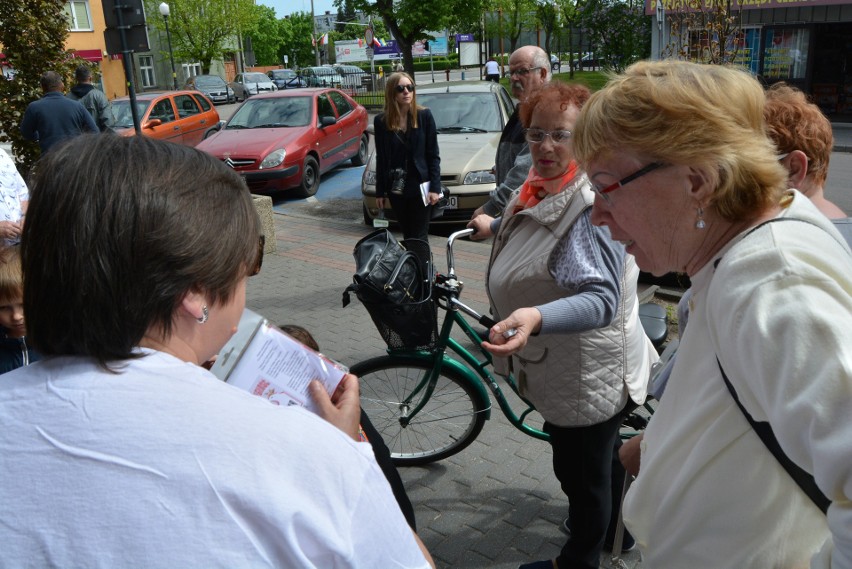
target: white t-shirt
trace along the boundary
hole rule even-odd
[[[485,71],[487,75],[499,75],[499,66],[497,62],[493,60],[490,60],[485,63]]]
[[[209,372],[165,354],[144,349],[146,356],[130,362],[117,374],[106,373],[88,358],[56,357],[5,375],[0,385],[0,567],[136,567],[426,568],[427,564],[367,443],[356,443],[322,419],[300,408],[280,408],[217,380]]]
[[[16,167],[12,159],[4,150],[0,149],[0,221],[8,221],[17,222],[23,218],[22,203],[29,200],[28,188]],[[18,243],[20,239],[4,239],[6,245],[13,245]]]
[[[724,258],[715,271],[712,261],[692,277],[692,307],[667,388],[644,438],[640,473],[624,503],[624,520],[643,552],[645,563],[651,568],[782,569],[812,566],[840,568],[852,568],[852,340],[852,255],[831,224],[802,194],[795,193],[794,203],[781,216],[807,219],[819,227],[793,220],[770,223],[737,243],[738,238],[717,256]],[[827,518],[807,497],[761,442],[726,388],[716,361],[717,354],[743,405],[757,421],[769,421],[785,453],[800,467],[814,474],[818,486],[833,502]]]

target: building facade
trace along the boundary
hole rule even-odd
[[[709,0],[702,0],[700,4],[688,4],[680,0],[646,0],[646,13],[653,18],[652,53],[654,58],[681,57],[702,61],[714,57],[714,50],[725,52],[730,60],[747,68],[766,84],[782,81],[792,84],[806,92],[832,120],[852,120],[852,0],[733,0],[730,10]],[[701,25],[724,10],[734,27],[729,28]]]

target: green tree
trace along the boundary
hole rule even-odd
[[[343,33],[347,25],[345,22],[349,22],[356,19],[356,11],[353,4],[353,0],[343,0],[343,2],[338,5],[338,10],[336,20],[338,22],[335,26],[335,31]]]
[[[175,58],[184,61],[197,61],[201,63],[203,73],[209,73],[212,60],[222,57],[224,52],[236,38],[254,28],[256,13],[252,0],[173,0],[170,5],[169,25],[172,38]],[[163,18],[150,18],[146,21],[148,26],[164,32],[165,28]],[[145,0],[147,14],[158,14],[159,0]]]
[[[513,52],[518,47],[518,43],[521,33],[525,30],[534,27],[536,5],[534,0],[492,0],[487,7],[488,15],[486,20],[485,31],[487,35],[498,39],[505,37],[509,40],[508,51]],[[469,31],[477,26],[461,30],[459,31]]]
[[[314,65],[314,54],[311,39],[313,32],[313,21],[310,13],[304,12],[296,12],[282,20],[283,54],[288,56],[289,66],[295,68]]]
[[[596,56],[606,61],[608,66],[619,72],[635,61],[649,57],[650,53],[650,18],[644,14],[644,5],[638,2],[629,4],[621,0],[589,0],[583,8],[583,16],[582,20],[589,32],[596,49]]]
[[[485,4],[484,0],[444,0],[438,1],[406,0],[352,0],[352,4],[355,9],[381,18],[396,41],[402,54],[405,70],[412,75],[414,70],[412,47],[417,40],[432,39],[427,35],[428,31],[449,28],[453,22],[460,20],[478,21],[482,14]],[[335,4],[339,9],[343,0],[335,0]]]
[[[274,9],[268,6],[259,4],[251,6],[255,12],[254,25],[246,31],[245,35],[251,38],[252,46],[255,56],[257,65],[262,66],[280,65],[283,61],[284,49],[284,35],[282,21],[277,18]]]
[[[14,77],[7,79],[0,78],[0,141],[12,143],[12,150],[22,171],[27,172],[39,155],[39,148],[36,143],[24,140],[20,132],[19,126],[27,106],[41,96],[40,77],[47,70],[55,71],[64,77],[66,84],[71,85],[75,67],[83,61],[64,49],[69,27],[64,0],[3,0],[0,4],[0,39],[7,62],[14,70]]]
[[[559,12],[556,6],[551,1],[544,0],[536,5],[535,11],[538,24],[540,28],[544,30],[545,34],[544,48],[549,57],[551,53],[551,39],[554,32],[558,25],[559,17]]]
[[[725,64],[738,63],[742,41],[742,11],[730,0],[686,0],[682,2],[666,2],[665,18],[670,31],[670,42],[663,51],[666,57],[679,57],[710,64]]]

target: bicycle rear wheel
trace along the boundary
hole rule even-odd
[[[362,362],[352,367],[351,372],[359,377],[362,407],[387,444],[395,465],[421,465],[444,459],[464,449],[478,436],[485,422],[485,412],[490,403],[470,384],[470,380],[452,369],[442,368],[431,396],[423,408],[404,427],[400,420],[405,411],[402,403],[422,381],[431,368],[431,363],[414,358],[384,356]],[[424,394],[420,392],[407,407],[414,408],[420,403]]]

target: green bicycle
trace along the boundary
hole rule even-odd
[[[462,313],[489,329],[496,323],[488,317],[480,314],[459,300],[463,287],[455,272],[453,250],[454,240],[472,234],[472,228],[451,233],[447,241],[447,274],[435,274],[431,298],[422,304],[420,313],[410,319],[409,325],[430,327],[434,330],[428,343],[413,348],[395,345],[378,320],[380,315],[371,313],[389,347],[387,355],[366,360],[353,365],[350,371],[359,377],[362,407],[381,434],[390,450],[393,461],[399,465],[421,465],[444,459],[461,451],[474,441],[491,415],[492,405],[485,384],[490,389],[501,411],[514,427],[535,438],[548,441],[549,436],[529,420],[541,417],[532,415],[534,407],[521,396],[515,378],[497,376],[490,371],[492,356],[479,345],[483,341]],[[652,408],[647,405],[625,418],[622,436],[626,438],[645,426]],[[519,399],[522,407],[515,411],[497,381],[501,377]],[[451,335],[457,325],[480,353],[472,353]],[[436,306],[445,311],[446,315],[438,331]]]

